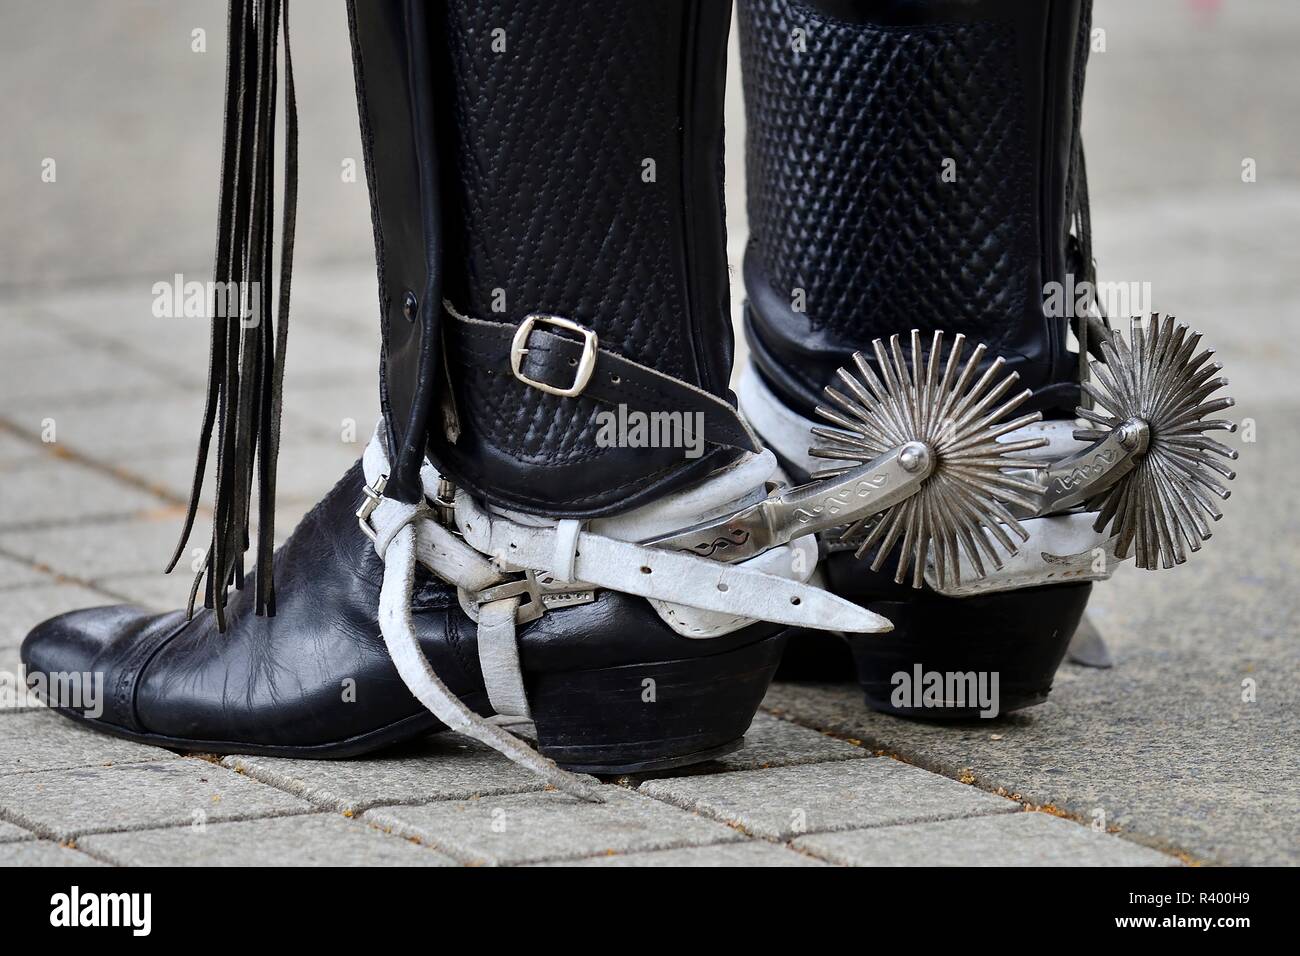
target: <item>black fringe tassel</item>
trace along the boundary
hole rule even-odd
[[[204,606],[214,610],[219,629],[225,631],[228,588],[244,586],[244,555],[250,545],[250,517],[254,480],[258,490],[256,549],[256,614],[274,614],[273,552],[276,462],[279,446],[297,194],[297,117],[289,39],[288,0],[231,0],[229,7],[227,71],[218,232],[214,271],[215,287],[207,393],[190,500],[180,538],[167,570],[171,572],[184,552],[195,520],[216,426],[216,491],[211,542],[190,594],[190,616],[206,576]],[[283,205],[278,300],[272,309],[275,121],[277,93],[277,52],[281,30],[284,38],[285,138]]]

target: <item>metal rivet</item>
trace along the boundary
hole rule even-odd
[[[409,290],[405,292],[403,299],[403,314],[408,321],[414,321],[418,314],[418,301],[414,293]]]

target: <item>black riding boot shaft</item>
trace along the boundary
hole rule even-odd
[[[744,269],[748,302],[746,331],[756,366],[783,402],[809,417],[839,368],[874,339],[908,331],[963,333],[1005,358],[1044,409],[1072,409],[1077,402],[1076,359],[1067,351],[1065,320],[1043,316],[1043,285],[1066,280],[1074,193],[1070,178],[1078,150],[1078,109],[1087,50],[1088,18],[1083,0],[739,0],[746,109],[750,237]]]
[[[1022,410],[1041,408],[1048,417],[1071,417],[1078,400],[1078,356],[1067,348],[1067,319],[1044,314],[1047,284],[1092,278],[1078,128],[1092,4],[1078,0],[739,0],[739,14],[746,113],[750,237],[745,259],[746,333],[755,370],[770,401],[810,420],[838,370],[862,349],[874,367],[871,341],[920,329],[926,342],[936,329],[988,345],[986,362],[1001,356],[1035,395]],[[860,680],[873,707],[906,712],[890,702],[891,676],[916,664],[939,671],[1000,671],[1003,711],[1043,699],[1085,604],[1091,585],[1079,584],[954,599],[895,583],[891,567],[878,574],[841,549],[822,565],[831,589],[885,615],[896,624],[892,635],[852,640]],[[792,641],[787,672],[826,676],[826,668],[844,668],[842,656],[814,651],[826,643]],[[795,430],[785,448],[776,433],[763,435],[799,479],[811,438]]]
[[[729,8],[720,3],[583,0],[558,5],[496,0],[431,5],[419,14],[428,47],[428,64],[415,70],[388,21],[402,12],[398,5],[353,4],[354,44],[375,207],[390,419],[427,432],[429,456],[444,474],[486,501],[546,515],[590,515],[622,510],[669,493],[735,457],[736,450],[712,442],[707,454],[687,459],[680,448],[605,447],[597,441],[599,413],[617,406],[674,411],[675,393],[647,397],[644,382],[604,367],[577,398],[554,396],[511,373],[511,335],[530,314],[560,315],[593,331],[598,347],[641,365],[728,402],[732,357],[722,201],[722,114]],[[582,354],[552,356],[573,334],[542,322],[527,339],[521,374],[563,389],[574,385]],[[405,63],[410,80],[405,86],[387,75]],[[426,418],[402,411],[425,402]]]

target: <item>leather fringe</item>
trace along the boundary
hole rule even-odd
[[[190,499],[180,538],[166,571],[171,572],[184,552],[194,524],[215,431],[215,500],[211,541],[189,596],[190,616],[206,576],[204,606],[214,610],[219,629],[224,631],[229,587],[244,587],[244,555],[250,545],[250,516],[254,482],[257,487],[255,613],[275,613],[273,566],[276,462],[280,441],[283,385],[297,197],[297,116],[289,38],[288,0],[231,0],[229,5],[227,66],[218,231],[214,269],[215,289],[207,392]],[[284,43],[284,184],[278,298],[273,304],[274,164],[278,42],[282,30]]]

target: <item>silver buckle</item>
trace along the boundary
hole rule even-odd
[[[513,337],[510,356],[512,374],[521,382],[547,393],[563,397],[575,397],[581,394],[591,379],[596,364],[598,341],[596,332],[571,320],[558,316],[536,313],[524,317]],[[569,388],[561,389],[526,376],[522,371],[522,361],[528,351],[527,344],[530,334],[539,322],[581,334],[583,338],[583,352],[576,369],[573,383]]]
[[[369,519],[371,515],[382,499],[389,475],[381,475],[376,481],[374,486],[364,485],[363,490],[365,498],[359,509],[355,512],[360,527],[363,532],[372,542],[376,540],[377,534]]]
[[[455,485],[446,478],[441,478],[438,483],[434,497],[430,499],[437,523],[454,532],[456,531],[455,516]]]
[[[516,622],[520,624],[526,623],[540,618],[545,609],[541,599],[540,589],[534,572],[530,570],[523,572],[521,577],[486,588],[476,594],[476,603],[480,606],[500,600],[519,597],[521,600],[515,611]]]
[[[517,597],[521,599],[516,611],[516,623],[523,624],[540,618],[545,611],[592,603],[595,599],[595,588],[575,582],[571,585],[558,585],[549,574],[524,569],[519,577],[481,590],[475,596],[475,604],[482,605],[500,600]]]

